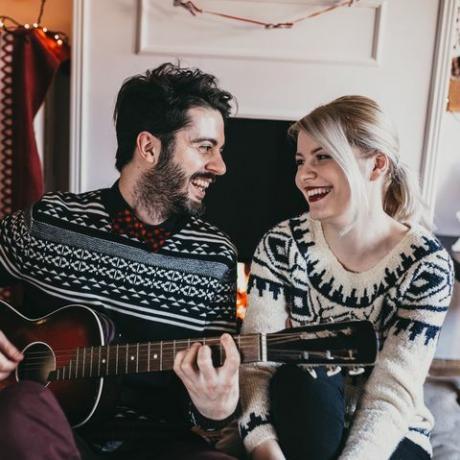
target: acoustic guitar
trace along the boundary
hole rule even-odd
[[[0,328],[12,343],[25,355],[14,373],[0,383],[0,390],[19,381],[28,380],[39,382],[50,389],[59,401],[72,426],[77,427],[84,425],[111,400],[109,383],[114,376],[172,370],[176,353],[189,348],[194,342],[210,345],[216,366],[221,365],[226,358],[218,337],[155,341],[125,344],[105,344],[103,323],[97,313],[87,307],[79,305],[69,305],[41,318],[29,319],[4,302],[0,302]],[[369,321],[350,321],[345,322],[314,325],[266,334],[257,333],[234,336],[243,363],[266,362],[294,363],[312,366],[348,367],[356,373],[364,366],[372,366],[375,362],[378,348],[376,332]]]

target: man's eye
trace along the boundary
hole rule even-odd
[[[208,151],[212,150],[213,146],[209,144],[204,144],[199,146],[200,150],[207,152],[210,152]]]

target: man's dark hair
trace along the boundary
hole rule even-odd
[[[229,93],[218,88],[216,77],[196,69],[184,68],[170,63],[166,63],[152,70],[148,70],[144,75],[137,75],[125,80],[118,94],[114,112],[114,117],[118,146],[116,156],[116,167],[119,171],[132,159],[138,134],[143,131],[147,131],[158,137],[162,143],[162,152],[170,152],[176,131],[186,126],[190,121],[187,116],[187,110],[196,107],[203,107],[218,110],[226,121],[230,113],[233,96]]]

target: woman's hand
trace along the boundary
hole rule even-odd
[[[265,441],[256,447],[253,451],[251,457],[252,460],[286,460],[286,458],[280,447],[278,442],[273,439]]]

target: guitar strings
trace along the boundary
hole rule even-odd
[[[199,340],[190,339],[178,340],[172,343],[168,341],[133,344],[118,344],[118,360],[124,357],[124,361],[119,367],[132,365],[136,362],[138,366],[152,361],[152,355],[148,361],[149,355],[155,354],[155,347],[152,351],[152,346],[161,348],[157,354],[161,353],[161,359],[162,363],[173,362],[176,354],[180,351],[186,350],[194,343],[204,343],[211,346],[219,345],[221,354],[222,354],[223,348],[219,338],[207,338]],[[45,351],[32,351],[26,354],[26,358],[21,365],[22,369],[32,370],[41,368],[40,364],[50,361],[51,357],[49,352]],[[94,365],[97,366],[97,360],[107,359],[107,353],[104,358],[102,351],[104,350],[113,352],[113,348],[117,348],[116,344],[100,346],[77,348],[83,352],[80,358],[89,360],[94,359]],[[77,365],[77,349],[63,349],[54,351],[57,367],[62,368],[72,363]],[[266,339],[268,344],[272,344],[290,343],[295,342],[302,338],[300,334],[295,334],[291,333],[278,333],[270,334]],[[236,336],[235,339],[241,351],[246,351],[245,347],[253,346],[255,341],[258,342],[260,338],[256,335]],[[126,357],[122,354],[131,355],[134,353],[138,357],[133,361],[126,362]],[[92,348],[92,358],[88,354]],[[159,362],[158,357],[153,362]],[[115,357],[112,354],[112,361]],[[187,346],[182,348],[182,344]],[[83,364],[79,367],[83,368]]]
[[[69,353],[69,354],[76,353],[77,349],[81,350],[85,349],[89,351],[92,347],[95,350],[100,348],[115,347],[126,349],[126,347],[132,348],[143,346],[160,347],[163,351],[169,348],[180,350],[181,345],[186,345],[186,347],[181,350],[189,349],[194,343],[199,343],[210,346],[221,345],[219,338],[207,338],[203,339],[180,339],[175,341],[149,342],[134,344],[116,344],[100,345],[92,346],[52,350],[55,355]],[[265,341],[270,344],[276,344],[301,340],[305,340],[302,334],[281,333],[277,334],[268,334]],[[259,342],[259,337],[254,335],[249,335],[245,336],[237,336],[234,338],[236,343],[239,347],[254,343],[255,342]],[[42,351],[29,351],[27,355],[46,355],[50,352]],[[322,339],[317,337],[312,337],[311,340],[318,339]]]
[[[115,375],[134,372],[133,367],[135,367],[137,372],[171,370],[174,362],[175,355],[167,356],[163,356],[161,360],[153,360],[145,355],[141,355],[137,361],[124,361],[118,364],[115,369],[125,370],[122,372],[114,372],[113,365],[109,360],[105,363],[94,361],[90,366],[82,364],[72,368],[69,361],[58,362],[55,370],[59,369],[63,370],[65,367],[68,372],[73,370],[74,374],[80,371],[80,377],[84,377],[84,371],[91,375],[93,371],[98,373],[99,376],[110,375]],[[315,358],[322,357],[332,364],[339,358],[341,364],[346,364],[344,360],[356,361],[356,357],[341,354],[333,357],[326,352],[308,352],[309,356]],[[294,350],[277,350],[270,353],[271,361],[276,361],[276,357],[280,355],[285,357],[290,355],[295,357],[299,355],[299,352]],[[20,369],[29,371],[42,369],[42,366],[37,363],[25,363]],[[359,365],[372,365],[372,363],[362,363]],[[71,361],[74,366],[77,364],[76,361]],[[220,359],[220,364],[223,364],[222,359]],[[357,366],[357,362],[351,363]],[[156,366],[159,362],[160,366]]]

